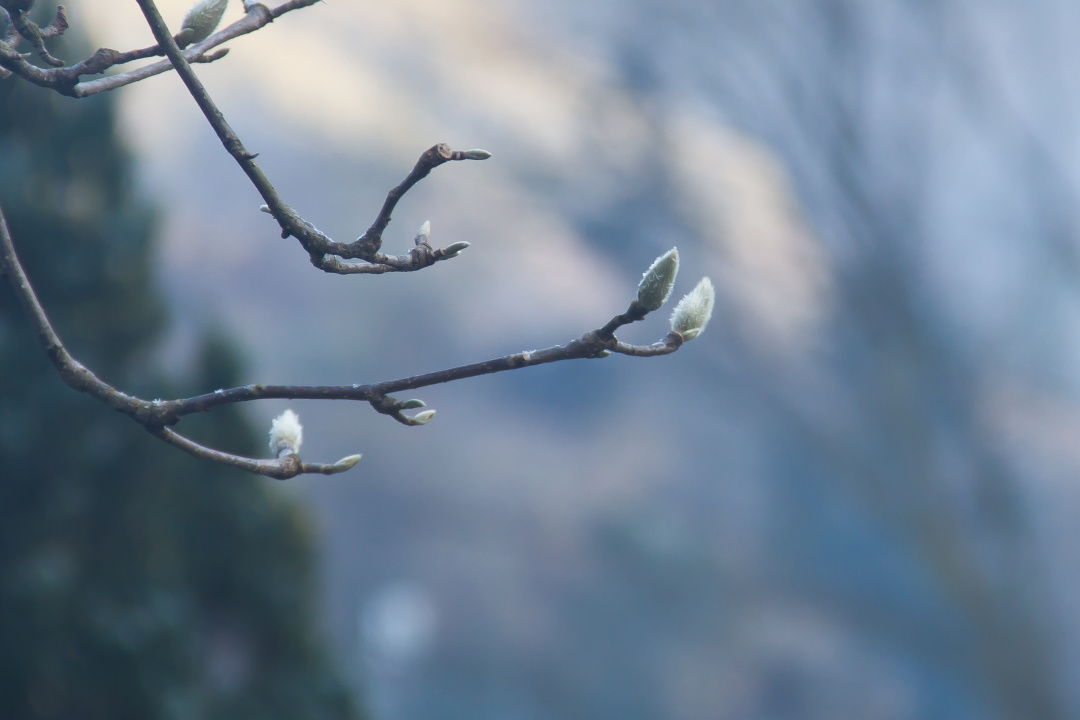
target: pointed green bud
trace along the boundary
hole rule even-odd
[[[444,258],[451,258],[456,256],[465,249],[469,247],[471,243],[464,241],[459,241],[452,244],[443,249],[443,254]]]
[[[657,258],[644,274],[638,288],[637,301],[649,312],[657,310],[665,303],[670,295],[679,268],[679,260],[677,248],[673,248]]]
[[[283,413],[273,420],[269,434],[269,448],[275,459],[290,454],[298,454],[301,446],[303,437],[302,428],[297,415],[293,410],[287,409]]]
[[[200,0],[186,12],[181,24],[181,31],[177,36],[187,44],[192,44],[200,42],[210,36],[220,23],[228,4],[228,0]]]
[[[714,305],[715,295],[713,286],[709,277],[704,277],[689,294],[683,297],[673,311],[670,322],[672,330],[680,334],[685,342],[698,336],[704,329],[710,320]]]
[[[493,153],[480,149],[472,149],[463,152],[463,158],[473,160],[484,160],[491,157]]]
[[[428,409],[420,412],[411,418],[412,424],[417,425],[422,425],[428,423],[436,415],[436,411],[432,409]]]
[[[418,246],[422,244],[427,244],[431,229],[430,221],[425,221],[420,227],[415,238],[415,244]]]
[[[424,401],[417,399],[411,399],[406,401],[401,404],[400,409],[404,410],[420,408],[426,407],[426,403]]]

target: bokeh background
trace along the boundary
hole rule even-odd
[[[282,586],[303,586],[304,671],[341,682],[295,687],[306,712],[347,713],[344,687],[378,720],[425,718],[822,718],[1080,718],[1080,216],[1077,212],[1080,6],[1065,0],[801,0],[403,0],[384,4],[334,0],[283,17],[197,72],[288,203],[336,240],[356,238],[422,151],[438,141],[493,151],[491,161],[442,166],[403,200],[385,237],[387,252],[405,252],[421,222],[431,220],[433,244],[473,243],[459,258],[416,274],[338,278],[313,270],[296,241],[283,239],[175,76],[164,75],[114,93],[116,132],[130,156],[130,192],[146,205],[144,281],[169,323],[129,361],[131,382],[149,396],[237,381],[340,384],[388,379],[567,341],[624,309],[651,259],[676,244],[683,260],[677,295],[708,274],[719,290],[710,329],[670,358],[566,362],[415,392],[440,414],[429,426],[407,429],[355,403],[264,403],[245,409],[253,439],[288,405],[302,416],[306,459],[324,461],[363,451],[356,471],[275,486],[189,463],[176,470],[175,486],[241,488],[286,516],[308,568],[236,595],[229,612],[199,622],[202,700],[155,709],[165,717],[197,716],[251,690],[264,647],[242,631],[247,603]],[[135,3],[70,2],[70,21],[99,45],[124,49],[152,43]],[[9,138],[6,186],[21,189],[40,154]],[[44,574],[81,565],[56,548],[55,527],[33,547]],[[622,334],[647,344],[667,332],[663,311]],[[42,402],[29,391],[18,409],[4,390],[6,433]],[[124,466],[123,446],[89,443],[91,458]],[[55,200],[76,219],[96,186]],[[89,451],[56,438],[76,476]],[[57,306],[58,323],[79,332],[77,307]],[[166,19],[176,25],[187,3],[161,0]],[[63,115],[91,101],[48,100]],[[176,524],[199,528],[204,516],[191,509]],[[83,596],[63,584],[57,592],[76,608]]]

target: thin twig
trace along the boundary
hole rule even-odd
[[[345,459],[332,465],[305,463],[296,456],[287,456],[274,460],[260,460],[227,454],[201,445],[164,426],[159,401],[152,402],[127,395],[100,379],[91,371],[72,357],[54,330],[19,261],[3,212],[0,207],[0,273],[7,277],[26,315],[35,329],[40,343],[63,381],[75,390],[88,394],[146,427],[152,434],[192,455],[225,465],[280,479],[290,478],[300,474],[333,474],[345,471],[355,464],[355,460]]]
[[[440,143],[424,152],[412,170],[402,182],[390,190],[378,215],[367,231],[354,243],[333,253],[344,258],[357,257],[387,264],[394,264],[378,260],[373,260],[381,246],[382,234],[390,222],[392,213],[400,199],[417,183],[428,175],[434,168],[447,162],[471,159],[480,160],[489,158],[491,154],[481,150],[455,151],[444,143]]]
[[[235,159],[266,203],[270,211],[282,226],[284,238],[291,234],[296,236],[310,253],[323,252],[312,245],[310,238],[319,238],[329,243],[328,238],[297,215],[283,203],[273,186],[260,168],[254,161],[256,154],[248,151],[238,136],[228,123],[190,66],[188,60],[169,31],[153,0],[136,0],[155,38],[211,126],[230,155]],[[247,15],[254,15],[260,6],[255,6]]]
[[[18,258],[3,212],[0,207],[0,268],[12,286],[25,314],[33,326],[39,341],[63,381],[75,390],[89,394],[107,404],[114,409],[134,417],[140,410],[137,399],[124,394],[98,378],[95,374],[71,356],[54,330],[27,277]]]
[[[377,383],[334,386],[248,385],[176,400],[147,400],[128,395],[101,380],[91,371],[71,356],[54,330],[20,263],[3,214],[0,207],[0,270],[9,280],[46,353],[64,382],[75,390],[86,393],[127,416],[164,441],[194,456],[213,462],[280,479],[290,478],[300,474],[332,474],[345,471],[356,464],[356,458],[346,458],[333,464],[304,463],[295,455],[271,460],[247,458],[208,448],[170,429],[185,416],[225,405],[264,399],[305,399],[368,401],[377,411],[408,425],[422,424],[404,414],[404,410],[423,405],[417,401],[403,402],[390,396],[394,393],[474,377],[564,360],[603,357],[612,352],[644,357],[672,353],[682,345],[682,337],[673,332],[652,346],[635,346],[620,342],[614,335],[615,329],[645,317],[642,309],[635,299],[626,312],[616,316],[600,329],[589,332],[566,344],[540,350],[528,351],[449,369]]]
[[[404,181],[390,191],[378,216],[368,231],[352,243],[335,242],[287,206],[256,162],[257,153],[248,151],[192,69],[184,52],[180,49],[161,16],[153,0],[137,0],[156,39],[221,142],[248,177],[266,204],[266,209],[279,223],[282,237],[295,236],[309,254],[312,264],[327,272],[339,274],[374,274],[415,271],[456,255],[419,245],[406,255],[385,255],[380,253],[382,234],[390,220],[392,212],[403,195],[436,167],[450,161],[487,159],[491,154],[481,150],[455,151],[442,142],[425,151]],[[341,262],[338,258],[362,260],[369,264],[358,265]]]
[[[610,348],[612,352],[638,357],[651,357],[669,354],[679,349],[684,342],[683,336],[672,330],[662,341],[646,346],[639,346],[618,342]]]
[[[319,0],[301,0],[297,2],[288,2],[271,9],[261,4],[255,4],[238,20],[202,41],[183,49],[183,55],[188,62],[200,62],[200,58],[209,50],[233,39],[260,29],[287,12],[315,4]],[[175,65],[167,59],[128,72],[80,83],[74,87],[74,96],[84,97],[101,92],[115,89],[171,70]],[[155,55],[167,55],[159,39],[157,46],[129,53],[151,53]],[[117,54],[116,64],[136,59],[125,54]],[[173,38],[172,45],[176,44]]]
[[[165,60],[127,72],[93,80],[81,81],[82,76],[100,74],[112,67],[136,60],[164,54],[159,46],[123,52],[101,47],[87,59],[70,66],[44,69],[27,62],[25,56],[17,52],[14,44],[0,45],[0,77],[4,77],[4,73],[14,73],[35,84],[51,89],[68,96],[80,98],[121,87],[172,70],[173,64]],[[242,18],[215,33],[205,40],[185,49],[184,54],[189,62],[210,62],[224,56],[220,53],[207,53],[212,49],[234,38],[256,31],[287,12],[313,5],[320,0],[292,0],[270,9],[260,4],[253,4]],[[50,28],[57,27],[59,18],[40,32],[43,37],[52,37],[57,33]]]
[[[302,461],[298,455],[292,454],[276,459],[256,459],[231,454],[205,447],[181,435],[168,427],[154,427],[148,428],[152,434],[169,444],[197,458],[281,480],[288,479],[303,474],[315,474],[332,475],[346,471],[356,464],[356,460],[348,458],[333,464],[307,463]]]
[[[599,329],[588,332],[566,344],[381,383],[345,386],[288,386],[250,385],[172,401],[150,401],[127,395],[102,380],[70,355],[53,329],[22,268],[0,208],[0,270],[9,279],[46,352],[64,382],[76,390],[87,393],[134,420],[163,441],[199,458],[283,480],[304,473],[335,474],[355,465],[360,456],[350,456],[332,464],[305,463],[294,453],[274,459],[257,459],[228,454],[197,443],[171,429],[184,416],[228,404],[264,399],[334,399],[367,401],[375,410],[408,425],[420,425],[431,419],[433,410],[406,417],[403,411],[424,406],[420,400],[400,401],[390,393],[563,360],[604,357],[613,352],[642,357],[667,354],[680,348],[683,337],[674,331],[654,345],[638,346],[622,343],[613,335],[618,328],[644,318],[649,311],[637,300]],[[137,0],[170,66],[174,67],[226,148],[248,175],[283,228],[283,236],[295,235],[309,252],[314,264],[328,271],[348,274],[415,270],[454,256],[467,246],[466,242],[435,250],[427,243],[428,231],[422,228],[409,255],[396,256],[380,253],[382,235],[399,200],[434,168],[450,160],[483,159],[491,155],[482,150],[456,151],[441,143],[424,152],[408,176],[390,191],[372,226],[353,243],[335,243],[285,205],[207,93],[188,62],[214,59],[203,54],[209,40],[190,49],[188,58],[170,34],[152,0]],[[314,0],[291,0],[273,11],[247,2],[248,17],[275,15],[312,4]],[[119,53],[100,50],[86,62],[110,63]],[[14,50],[0,43],[0,60],[10,60]],[[366,264],[354,265],[342,260],[360,258]],[[132,53],[152,52],[150,48]]]
[[[225,405],[267,399],[351,400],[370,402],[382,413],[385,408],[376,405],[391,394],[469,378],[571,359],[601,358],[612,352],[641,357],[663,355],[676,351],[684,342],[678,333],[671,332],[660,342],[647,346],[631,345],[618,341],[612,333],[615,328],[627,324],[626,317],[636,315],[636,307],[640,307],[635,301],[628,312],[616,317],[603,328],[588,332],[568,343],[539,350],[525,351],[484,361],[409,377],[368,384],[318,386],[253,384],[229,389],[221,389],[198,396],[170,401],[159,401],[159,413],[170,421],[175,421],[186,415],[210,410]],[[613,325],[612,332],[604,332]]]
[[[63,7],[61,6],[53,23],[43,31],[38,25],[27,17],[26,10],[18,9],[8,15],[8,19],[15,30],[37,50],[40,58],[52,67],[63,67],[65,62],[51,55],[45,45],[43,40],[62,34],[68,27]]]

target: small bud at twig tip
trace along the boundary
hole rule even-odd
[[[426,407],[426,403],[424,401],[417,399],[411,399],[402,403],[400,407],[403,410],[414,409]]]
[[[431,228],[430,221],[425,221],[420,227],[414,241],[416,245],[420,245],[426,243],[430,234]]]
[[[460,241],[452,244],[443,249],[443,258],[450,258],[455,257],[466,248],[470,247],[471,243],[464,241]]]
[[[436,415],[436,411],[432,409],[428,409],[420,412],[411,418],[411,423],[415,425],[422,425],[428,423]]]
[[[484,160],[491,157],[492,153],[482,149],[471,149],[463,152],[462,155],[463,159],[476,160]]]
[[[340,472],[350,469],[356,465],[362,459],[362,454],[356,454],[344,457],[337,461],[333,466],[335,471]]]
[[[201,54],[192,60],[192,62],[207,63],[211,63],[223,58],[229,53],[229,48],[220,48],[212,52]],[[257,157],[258,153],[255,154]]]

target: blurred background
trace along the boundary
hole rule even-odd
[[[568,341],[625,309],[643,269],[674,244],[683,258],[677,297],[709,274],[719,292],[709,330],[669,358],[565,362],[415,392],[440,414],[429,426],[407,429],[356,403],[267,403],[183,422],[231,449],[258,452],[271,417],[292,406],[305,424],[305,459],[329,462],[362,451],[356,471],[274,484],[189,461],[59,385],[5,291],[0,297],[0,384],[2,692],[21,717],[309,717],[434,718],[754,718],[1080,718],[1080,216],[1077,212],[1080,6],[1063,0],[802,0],[547,0],[413,0],[359,4],[338,0],[286,15],[197,73],[288,203],[337,241],[356,238],[422,151],[437,142],[494,152],[492,160],[442,166],[404,198],[385,237],[386,252],[406,252],[420,223],[431,220],[431,244],[473,243],[459,258],[416,274],[327,277],[276,227],[175,76],[164,75],[94,100],[66,100],[9,79],[1,85],[0,195],[28,269],[65,340],[104,378],[153,398],[247,382],[348,384],[394,378]],[[83,47],[139,48],[152,42],[136,5],[89,0],[67,6]],[[667,332],[663,310],[620,335],[647,344]],[[188,3],[161,0],[166,19],[176,27]]]

